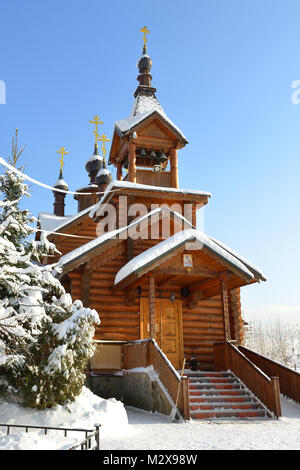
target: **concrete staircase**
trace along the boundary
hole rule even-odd
[[[190,387],[189,385],[190,399],[190,413],[192,419],[210,419],[239,418],[257,418],[270,417],[269,413],[260,403],[231,372],[196,372],[186,371],[185,374],[189,377]]]

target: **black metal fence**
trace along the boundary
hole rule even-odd
[[[68,450],[100,450],[100,425],[96,425],[93,433],[88,435],[82,442],[69,448]]]
[[[81,432],[85,434],[85,439],[78,444],[71,447],[67,450],[76,450],[80,448],[80,450],[100,450],[100,425],[95,425],[94,429],[70,428],[60,427],[40,426],[28,425],[6,424],[0,424],[0,427],[6,427],[7,436],[9,435],[12,428],[25,429],[25,432],[28,433],[30,429],[42,430],[46,436],[50,430],[61,431],[64,433],[64,437],[68,437],[67,436],[69,432]]]

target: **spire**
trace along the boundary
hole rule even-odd
[[[130,117],[134,117],[139,114],[147,112],[151,110],[156,110],[165,116],[165,113],[157,98],[155,94],[156,88],[152,87],[151,83],[152,77],[150,73],[152,65],[152,61],[147,52],[147,48],[146,44],[148,38],[144,37],[143,53],[137,63],[137,66],[139,70],[139,74],[137,78],[139,85],[136,90],[134,94],[135,100],[132,111]],[[150,32],[145,26],[141,31],[145,35]]]
[[[65,201],[66,193],[63,193],[59,191],[53,191],[54,197],[54,214],[58,216],[64,216]],[[64,181],[62,168],[61,168],[59,173],[59,177],[57,181],[54,184],[54,188],[60,189],[61,190],[68,191],[68,186],[66,182]]]
[[[137,66],[139,70],[139,75],[137,78],[140,84],[138,88],[135,93],[135,97],[140,87],[140,86],[145,87],[151,88],[151,83],[152,77],[150,73],[152,65],[152,61],[147,52],[147,48],[146,44],[147,40],[146,34],[150,33],[150,31],[145,26],[139,31],[143,32],[143,40],[144,42],[142,55],[139,60],[137,64]]]

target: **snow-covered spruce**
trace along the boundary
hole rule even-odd
[[[43,236],[39,242],[27,240],[34,230],[30,225],[33,219],[27,210],[21,210],[19,206],[22,196],[30,195],[22,177],[8,170],[4,175],[0,175],[0,189],[3,197],[0,204],[0,371],[4,373],[10,384],[22,398],[25,405],[40,408],[47,408],[73,400],[81,391],[84,381],[84,367],[94,350],[92,341],[94,334],[94,324],[99,323],[97,311],[83,307],[81,301],[73,302],[58,280],[53,277],[52,272],[54,265],[41,265],[35,261],[58,252],[54,245]]]
[[[30,343],[25,361],[15,368],[15,386],[21,385],[21,394],[25,405],[42,409],[48,408],[74,400],[80,393],[85,381],[84,368],[88,360],[94,354],[94,345],[92,341],[94,334],[94,324],[100,322],[96,311],[88,308],[84,308],[81,301],[77,300],[73,303],[70,294],[64,294],[58,299],[54,298],[45,307],[47,318],[36,341]]]

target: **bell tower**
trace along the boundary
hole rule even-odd
[[[167,116],[156,96],[156,88],[152,87],[152,78],[151,74],[152,60],[148,54],[146,45],[147,39],[146,35],[150,32],[145,26],[142,30],[144,43],[142,53],[137,65],[139,72],[137,79],[139,84],[134,94],[135,99],[131,113],[128,118],[116,122],[110,153],[109,162],[117,168],[117,180],[156,186],[179,188],[178,165],[178,151],[188,143],[183,134]]]

